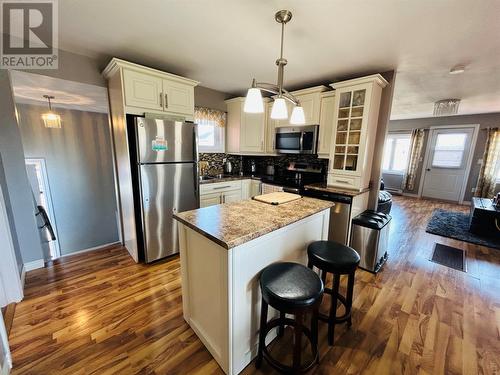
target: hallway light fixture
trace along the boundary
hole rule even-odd
[[[461,100],[459,99],[443,99],[445,100],[440,100],[435,102],[434,105],[434,110],[433,115],[436,116],[445,116],[457,114],[459,106]]]
[[[264,113],[264,108],[261,90],[278,96],[274,100],[271,112],[271,119],[284,120],[288,118],[288,109],[286,103],[288,101],[294,105],[290,119],[290,123],[296,125],[301,125],[305,124],[305,118],[304,111],[297,98],[283,88],[284,70],[287,60],[283,57],[284,35],[284,25],[292,19],[292,13],[287,10],[280,10],[275,15],[275,21],[281,24],[281,47],[280,58],[275,61],[278,68],[278,72],[277,85],[273,84],[261,82],[257,82],[254,78],[251,86],[248,90],[244,105],[244,112],[251,113]]]
[[[51,103],[51,99],[55,99],[55,97],[50,95],[43,95],[44,98],[48,100],[48,103],[49,111],[43,114],[42,115],[42,119],[46,128],[61,128],[61,117],[52,110]]]

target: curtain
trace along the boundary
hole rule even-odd
[[[475,194],[478,197],[488,198],[493,196],[496,183],[497,172],[500,167],[500,131],[497,127],[493,129],[487,129],[487,137],[485,149],[483,157],[483,162],[479,176]]]
[[[224,127],[226,122],[226,112],[218,110],[202,107],[195,107],[194,116],[195,122],[201,125],[209,123],[215,123],[220,127]]]
[[[402,188],[404,190],[413,190],[415,186],[416,175],[420,159],[423,146],[424,138],[424,129],[415,129],[412,131],[410,151],[410,155],[408,164],[403,181]]]

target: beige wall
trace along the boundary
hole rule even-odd
[[[403,120],[394,120],[389,122],[389,131],[410,131],[417,128],[428,128],[432,126],[439,126],[462,125],[479,124],[481,129],[492,127],[500,127],[500,113],[493,113],[491,114],[465,115]],[[471,170],[468,177],[466,190],[464,198],[465,201],[470,201],[473,195],[472,190],[476,185],[481,165],[477,161],[483,157],[486,139],[486,132],[480,130],[478,136],[472,162]],[[397,176],[384,175],[384,180],[388,183],[388,187],[400,187],[402,178]],[[417,179],[414,190],[406,192],[417,194],[422,172],[422,163],[421,161],[417,174]],[[424,148],[422,154],[423,159],[427,143],[429,131],[425,131],[425,137]]]
[[[194,88],[195,101],[195,105],[201,107],[211,108],[223,111],[227,111],[226,104],[223,100],[230,98],[231,96],[225,93],[207,88],[202,86],[198,86]]]

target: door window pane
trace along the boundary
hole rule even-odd
[[[432,164],[433,167],[444,168],[461,168],[467,139],[467,133],[440,133],[437,135]]]

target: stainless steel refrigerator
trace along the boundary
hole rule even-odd
[[[136,117],[135,122],[136,153],[137,157],[136,162],[137,166],[134,190],[139,197],[136,196],[136,220],[143,225],[137,225],[138,231],[139,248],[143,249],[144,261],[148,263],[179,252],[177,223],[173,218],[174,213],[199,208],[199,185],[198,172],[197,129],[194,123],[159,119]]]

